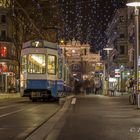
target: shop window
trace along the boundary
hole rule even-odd
[[[12,71],[12,65],[9,65],[9,71]]]
[[[56,72],[56,56],[52,55],[48,55],[48,68],[47,66],[48,70],[49,75],[50,74],[54,74],[55,76]]]
[[[1,46],[0,50],[1,48],[0,53],[1,57],[6,57],[7,53],[7,48],[3,46]]]
[[[6,23],[6,15],[1,15],[1,23]]]
[[[0,64],[0,75],[2,72],[2,64]]]
[[[7,65],[3,65],[2,67],[2,71],[5,72],[7,72]]]

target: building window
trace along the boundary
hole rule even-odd
[[[1,58],[2,57],[6,57],[7,53],[7,48],[5,46],[1,46],[0,51]]]
[[[6,30],[1,30],[1,37],[4,38],[6,37]]]
[[[124,34],[120,34],[120,38],[124,38],[125,37]]]
[[[84,55],[87,55],[87,50],[85,48],[84,53]]]
[[[6,15],[1,15],[1,23],[6,23]]]
[[[121,55],[125,54],[125,46],[121,45],[123,46],[120,46],[120,53]]]
[[[120,16],[120,21],[121,23],[125,21],[124,16]]]
[[[16,56],[15,46],[14,48],[14,46],[10,47],[12,48],[11,51],[11,55]]]

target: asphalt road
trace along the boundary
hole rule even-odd
[[[0,102],[0,140],[22,140],[26,137],[37,128],[42,124],[48,120],[49,120],[51,116],[60,109],[60,105],[56,102],[50,102],[46,103],[42,102],[33,103],[27,99],[26,98],[24,99],[17,99],[7,100]]]
[[[69,108],[65,114],[59,121],[56,125],[53,130],[46,138],[46,140],[99,140],[140,140],[140,110],[137,109],[135,105],[130,105],[128,102],[128,97],[115,97],[95,96],[81,96],[73,100]]]

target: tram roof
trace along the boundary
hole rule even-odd
[[[45,48],[58,49],[58,47],[59,47],[57,43],[49,42],[45,40],[33,40],[23,43],[22,49],[29,48]]]

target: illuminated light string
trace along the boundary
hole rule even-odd
[[[81,41],[83,43],[88,43],[92,46],[91,50],[93,51],[97,51],[101,49],[105,46],[107,39],[105,33],[105,28],[106,30],[108,24],[111,20],[112,19],[115,12],[118,8],[125,6],[126,0],[120,0],[122,1],[114,0],[110,0],[106,1],[100,0],[76,0],[78,1],[72,0],[58,0],[58,2],[60,5],[60,10],[62,13],[61,17],[63,22],[64,22],[64,28],[62,32],[59,32],[59,37],[64,39],[67,40],[74,38],[77,40]]]

